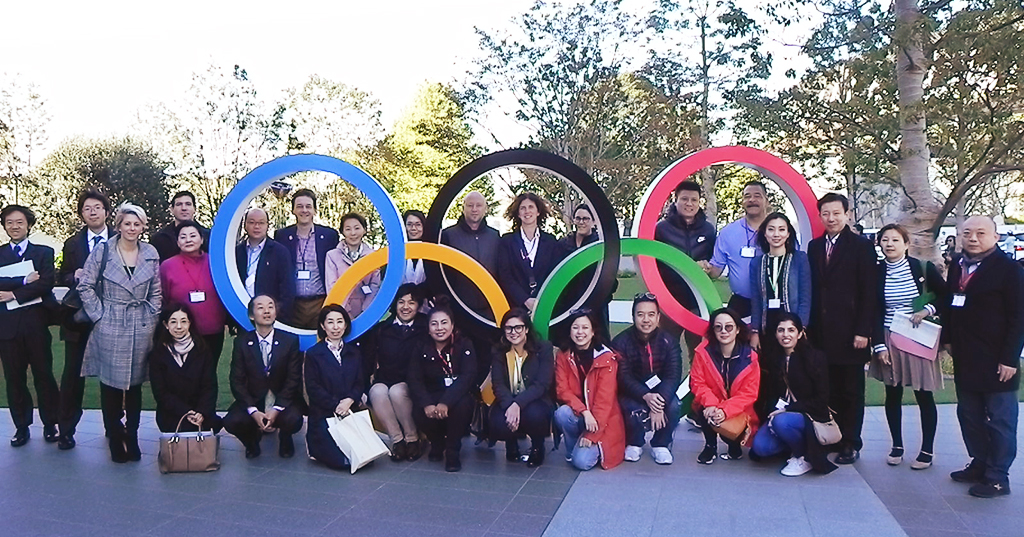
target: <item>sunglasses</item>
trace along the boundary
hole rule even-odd
[[[647,292],[643,293],[639,293],[634,296],[634,301],[643,300],[648,300],[653,301],[657,299],[656,295],[651,292]]]

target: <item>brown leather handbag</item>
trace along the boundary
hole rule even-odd
[[[750,433],[749,420],[748,415],[744,413],[735,416],[726,420],[717,426],[712,425],[713,430],[724,438],[731,441],[738,441],[741,445],[745,443]]]
[[[160,473],[180,473],[217,471],[220,467],[218,456],[219,448],[219,438],[211,431],[187,432],[180,432],[181,426],[187,415],[181,418],[174,433],[165,433],[161,434],[158,460]]]

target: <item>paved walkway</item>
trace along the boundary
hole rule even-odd
[[[513,535],[660,536],[669,535],[902,536],[1024,535],[1024,479],[1018,471],[1010,475],[1015,494],[998,500],[979,500],[966,496],[966,487],[949,481],[948,474],[967,460],[951,406],[941,407],[936,466],[923,472],[912,472],[906,464],[892,469],[883,463],[890,444],[881,408],[868,409],[863,459],[828,476],[780,477],[777,464],[719,460],[707,468],[693,462],[703,437],[680,426],[676,434],[675,465],[657,468],[646,453],[641,463],[626,463],[612,471],[574,472],[553,452],[543,467],[533,470],[505,462],[502,446],[489,450],[466,441],[463,472],[447,475],[437,462],[395,463],[384,460],[354,475],[333,472],[300,457],[289,460],[278,459],[273,439],[264,440],[264,456],[250,462],[243,458],[240,444],[230,436],[222,437],[222,470],[202,475],[159,475],[155,459],[158,435],[150,412],[143,416],[143,462],[118,465],[109,462],[98,411],[88,411],[78,434],[79,448],[65,453],[41,440],[41,428],[35,425],[30,445],[17,450],[0,444],[0,509],[5,535],[183,535],[214,532],[217,536],[369,535],[484,536]],[[912,458],[919,438],[915,409],[907,407],[905,440]],[[7,416],[1,416],[0,439],[14,433]]]

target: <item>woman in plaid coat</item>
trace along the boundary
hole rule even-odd
[[[91,253],[83,269],[84,273],[77,287],[83,301],[83,308],[94,326],[87,343],[82,368],[82,376],[98,376],[101,384],[101,407],[112,460],[119,463],[141,460],[137,436],[141,409],[141,385],[148,378],[147,357],[152,347],[161,304],[161,286],[159,278],[159,256],[155,247],[138,239],[146,228],[148,220],[143,208],[125,202],[117,210],[114,226],[118,233]]]

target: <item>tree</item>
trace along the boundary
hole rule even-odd
[[[307,152],[341,157],[377,142],[382,136],[380,103],[368,93],[339,82],[329,80],[313,74],[302,87],[287,90],[284,119],[290,130],[288,147],[291,152]]]
[[[22,180],[39,158],[39,154],[48,139],[46,129],[51,119],[47,107],[47,102],[35,84],[19,82],[15,77],[6,81],[0,78],[0,178],[9,197],[16,202],[20,200],[19,191]]]
[[[41,216],[36,228],[58,238],[70,236],[79,226],[76,203],[78,193],[87,186],[95,186],[108,195],[115,206],[123,201],[129,201],[143,207],[149,218],[149,229],[155,231],[171,220],[167,210],[167,173],[168,163],[160,159],[148,145],[135,139],[127,138],[93,139],[74,138],[62,143],[41,162],[27,177],[25,183],[25,197]]]

